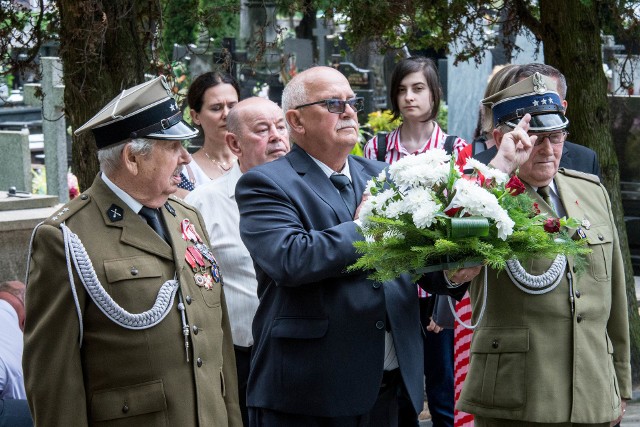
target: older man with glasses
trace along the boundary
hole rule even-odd
[[[625,280],[618,236],[607,193],[597,176],[559,167],[568,123],[553,79],[536,73],[482,101],[493,109],[494,138],[501,152],[505,135],[525,113],[531,114],[529,134],[534,143],[529,159],[520,165],[517,174],[542,212],[552,218],[569,216],[580,220],[578,228],[566,230],[573,239],[585,239],[592,253],[587,256],[584,271],[580,271],[580,264],[571,257],[558,256],[554,259],[536,259],[523,265],[512,259],[504,273],[489,270],[485,312],[481,309],[483,294],[481,280],[476,278],[470,287],[474,323],[482,316],[473,338],[469,370],[457,408],[474,415],[475,426],[534,426],[538,427],[605,426],[619,422],[625,410],[625,399],[631,398],[631,373]]]
[[[286,86],[283,95],[283,107],[294,146],[289,154],[277,160],[251,169],[241,177],[236,187],[241,236],[255,263],[260,302],[253,324],[254,347],[248,384],[247,404],[251,426],[262,427],[397,426],[397,397],[407,393],[416,411],[423,406],[422,342],[417,294],[408,276],[378,284],[367,278],[368,272],[345,272],[358,257],[352,242],[362,239],[356,224],[367,181],[385,168],[387,164],[348,155],[358,140],[359,127],[356,114],[363,106],[342,74],[331,67],[315,67],[298,74]],[[462,294],[464,286],[449,290],[442,273],[438,271],[425,280],[431,292]],[[462,270],[453,279],[458,283],[469,272]]]

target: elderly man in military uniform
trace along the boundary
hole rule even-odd
[[[474,415],[476,426],[607,426],[620,420],[625,410],[625,399],[631,398],[630,352],[625,281],[617,231],[608,195],[597,176],[559,168],[568,122],[553,80],[537,73],[482,101],[491,107],[494,121],[494,138],[500,148],[504,136],[525,113],[531,114],[529,133],[534,144],[529,159],[519,167],[518,176],[525,182],[528,194],[549,217],[569,216],[580,220],[580,226],[569,231],[575,239],[585,239],[592,252],[587,257],[586,271],[577,271],[575,259],[558,256],[555,260],[539,259],[521,264],[516,260],[509,261],[506,272],[489,271],[486,308],[482,307],[483,275],[476,277],[470,288],[474,321],[481,320],[473,335],[470,368],[457,408]]]
[[[76,132],[92,131],[97,144],[101,172],[88,190],[34,229],[27,286],[24,369],[29,404],[36,426],[241,426],[233,346],[219,268],[208,247],[209,242],[202,218],[196,210],[172,196],[180,181],[180,169],[191,160],[181,141],[198,135],[196,130],[182,121],[182,115],[163,76],[122,92]]]

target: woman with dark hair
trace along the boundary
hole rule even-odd
[[[385,144],[378,144],[377,136],[368,141],[364,149],[364,156],[371,159],[377,159],[390,164],[408,155],[423,153],[430,149],[438,148],[446,150],[456,158],[456,163],[461,171],[468,157],[460,154],[467,145],[463,139],[456,137],[449,138],[436,121],[442,94],[437,69],[434,62],[429,58],[417,56],[404,59],[397,64],[392,74],[390,92],[391,107],[394,118],[402,117],[402,124],[386,136]],[[421,320],[426,331],[424,344],[425,386],[433,427],[453,427],[454,416],[453,329],[444,329],[430,319],[435,296],[429,296],[422,288],[416,287],[420,302]],[[418,426],[418,418],[411,406],[400,400],[400,426]]]
[[[192,155],[192,161],[184,167],[182,172],[183,178],[177,195],[183,197],[197,186],[217,178],[227,173],[233,166],[236,158],[228,147],[225,140],[226,130],[226,119],[230,109],[238,103],[240,96],[239,86],[236,80],[228,74],[217,71],[203,73],[195,79],[190,86],[187,95],[187,99],[193,124],[203,133],[204,139],[203,146]]]
[[[417,56],[404,59],[397,64],[392,74],[390,92],[390,99],[394,118],[402,117],[402,123],[399,127],[387,135],[384,161],[390,164],[409,154],[419,154],[433,148],[445,149],[445,143],[448,135],[444,133],[436,121],[442,94],[437,69],[434,62],[429,58]],[[467,144],[463,139],[455,138],[451,148],[452,154],[457,158],[456,162],[461,170],[467,160],[458,155]],[[365,145],[364,152],[365,157],[375,159],[383,159],[379,154],[379,145],[376,136]]]

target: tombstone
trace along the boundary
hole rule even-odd
[[[24,281],[26,276],[26,264],[31,234],[34,227],[59,209],[60,205],[56,196],[35,195],[16,192],[13,196],[6,191],[0,191],[0,282],[10,280],[19,280]]]
[[[313,63],[313,54],[312,41],[307,39],[302,39],[290,38],[284,40],[283,52],[287,60],[291,55],[295,55],[294,59],[295,69],[299,72],[312,67]],[[288,69],[284,71],[291,71]]]
[[[352,89],[356,95],[364,98],[364,110],[358,113],[358,119],[360,123],[366,123],[368,114],[376,110],[376,105],[374,97],[374,85],[375,83],[373,73],[369,70],[359,68],[349,62],[340,62],[337,66],[338,71],[345,75]]]
[[[445,80],[446,86],[448,113],[447,133],[458,136],[471,143],[479,114],[480,102],[483,98],[488,76],[491,74],[492,68],[491,54],[487,53],[484,61],[477,66],[474,61],[464,62],[454,65],[453,57],[447,58],[446,76]]]
[[[0,189],[7,190],[13,186],[19,191],[31,192],[31,156],[29,144],[29,131],[26,129],[16,131],[0,131],[0,152],[2,153],[3,161],[0,170]]]
[[[316,27],[312,31],[313,36],[316,37],[318,49],[318,56],[317,65],[328,65],[328,58],[326,48],[326,37],[332,33],[324,24],[323,20],[316,20]]]
[[[59,58],[49,57],[42,57],[41,61],[42,69],[42,81],[41,85],[43,98],[38,105],[42,105],[42,112],[43,120],[42,124],[47,184],[47,194],[57,195],[62,203],[69,200],[69,194],[67,181],[68,165],[67,157],[68,151],[66,123],[64,115],[64,86],[62,82],[62,65]]]

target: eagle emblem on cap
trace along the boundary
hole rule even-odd
[[[532,81],[535,93],[540,94],[547,92],[547,88],[545,82],[544,82],[541,74],[537,72],[533,75],[533,81]]]

